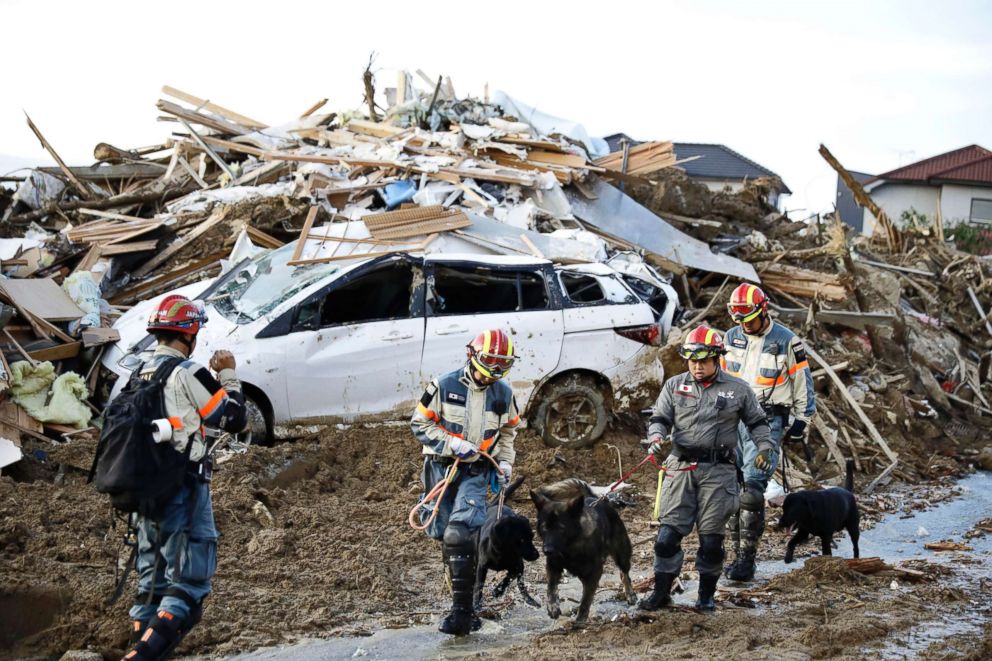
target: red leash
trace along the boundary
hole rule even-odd
[[[671,471],[666,467],[659,464],[656,458],[653,454],[649,453],[645,458],[632,469],[617,481],[612,483],[610,487],[598,500],[601,500],[614,491],[645,464],[649,462],[653,464],[660,472],[679,472],[695,471],[698,463],[694,462],[683,468],[676,469]]]

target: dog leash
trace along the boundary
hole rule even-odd
[[[461,459],[456,458],[443,479],[436,483],[429,493],[416,505],[412,508],[408,516],[408,524],[416,530],[424,530],[432,524],[438,515],[439,508],[435,506],[430,516],[422,525],[417,523],[418,512],[430,503],[436,500],[438,505],[442,502],[445,493],[448,487],[455,479]],[[476,450],[478,454],[491,462],[499,475],[503,475],[502,471],[494,458],[484,451]],[[501,488],[501,505],[506,491]]]
[[[609,489],[596,499],[597,504],[614,491],[645,464],[651,462],[659,472],[663,475],[668,472],[682,472],[695,471],[698,466],[698,462],[691,462],[688,466],[670,471],[667,467],[659,464],[655,456],[649,453],[646,457],[627,473],[621,477],[618,481],[612,483]],[[660,492],[660,481],[659,483],[659,494]]]

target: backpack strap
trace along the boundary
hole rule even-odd
[[[187,359],[171,356],[165,358],[162,362],[156,369],[150,380],[158,383],[163,386],[171,375],[175,368]],[[141,372],[140,369],[136,371]]]

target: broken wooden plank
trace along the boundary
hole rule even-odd
[[[892,469],[898,460],[898,454],[892,451],[877,429],[848,391],[847,387],[826,361],[806,341],[805,346],[807,355],[820,365],[835,384],[839,392],[855,413],[871,437],[879,446],[893,464]]]
[[[76,357],[82,349],[82,342],[76,340],[75,342],[63,344],[47,348],[29,352],[30,357],[37,361],[49,361],[53,362]]]
[[[290,261],[290,264],[300,259],[307,240],[312,229],[319,210],[319,206],[313,205],[309,209],[299,238]]]
[[[960,542],[956,542],[948,540],[937,542],[923,544],[925,549],[939,552],[952,551],[969,551],[973,550],[972,547]]]
[[[88,201],[93,199],[93,194],[75,175],[69,168],[35,125],[25,111],[28,126],[39,140],[42,146],[52,157],[56,162],[63,173],[77,191],[82,199]]]
[[[246,135],[254,131],[251,129],[228,121],[218,117],[209,116],[183,107],[174,103],[161,99],[155,104],[159,110],[192,123],[199,124],[218,131],[224,134],[241,135]]]
[[[84,348],[88,348],[116,342],[120,340],[120,334],[118,330],[113,328],[97,327],[83,329],[81,336]]]
[[[456,209],[446,209],[440,205],[423,206],[370,215],[366,216],[362,219],[374,239],[394,239],[424,235],[468,227],[472,224],[464,212]]]
[[[176,240],[165,249],[134,272],[134,277],[139,278],[145,276],[177,253],[220,223],[226,218],[229,207],[223,207],[218,211],[214,211],[209,218],[203,221],[185,236]]]
[[[980,302],[971,286],[968,286],[967,292],[973,305],[978,313],[980,319],[984,320],[984,324],[987,332],[992,337],[992,326]]]
[[[211,269],[220,267],[220,260],[228,256],[228,251],[222,251],[169,272],[154,277],[116,293],[108,300],[115,305],[120,305],[146,299],[172,288],[174,282],[195,274],[205,273]]]
[[[179,118],[180,123],[186,128],[197,143],[218,166],[228,175],[229,179],[234,180],[235,176],[233,172],[224,160],[220,158],[217,154],[189,124],[184,119]],[[198,180],[198,184],[205,188],[207,185],[190,169],[190,173],[194,178]],[[185,163],[185,160],[180,157],[180,163]]]
[[[15,348],[25,359],[32,367],[36,367],[37,365],[34,358],[23,348],[6,328],[0,329]]]
[[[399,247],[388,250],[354,254],[342,255],[333,255],[325,257],[307,259],[293,260],[286,263],[292,266],[327,263],[337,261],[343,261],[355,259],[366,259],[399,253],[414,253],[423,251],[437,238],[438,234],[432,234],[419,244],[403,248]]]
[[[271,249],[275,249],[283,246],[284,242],[250,225],[246,225],[246,231],[248,236],[254,244]]]
[[[267,128],[269,125],[241,114],[219,105],[187,93],[172,87],[166,85],[161,88],[162,93],[172,97],[186,102],[194,106],[198,109],[202,108],[242,126],[253,129],[260,129]]]
[[[838,430],[828,428],[819,416],[814,416],[812,420],[813,427],[817,430],[819,434],[824,441],[832,457],[840,469],[842,474],[844,474],[846,467],[845,459],[837,444],[838,434]]]
[[[155,250],[158,244],[158,240],[149,240],[145,241],[124,243],[106,244],[100,247],[100,256],[105,257],[122,254],[127,254]]]
[[[0,282],[0,291],[10,299],[15,305],[28,311],[38,317],[51,321],[65,321],[76,320],[83,316],[83,312],[58,284],[50,278],[37,278],[35,279],[11,279]]]
[[[888,216],[874,201],[859,182],[849,173],[822,143],[819,148],[819,153],[838,174],[852,193],[859,206],[867,208],[878,221],[885,233],[890,250],[897,252],[902,252],[902,242],[901,233]]]

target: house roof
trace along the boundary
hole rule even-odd
[[[635,140],[623,132],[612,134],[603,138],[608,143],[610,151],[613,152],[620,151],[622,147],[621,142],[624,138],[632,147],[642,143],[642,141]]]
[[[777,174],[722,144],[688,143],[674,142],[674,148],[677,158],[681,160],[696,156],[701,157],[679,165],[691,177],[724,180],[732,180],[753,179],[761,177],[777,177],[781,179]],[[781,193],[791,194],[791,190],[783,183]]]
[[[881,181],[893,182],[937,183],[944,182],[962,182],[992,185],[992,151],[977,145],[970,145],[965,147],[919,161],[876,176],[868,182],[873,183]]]

